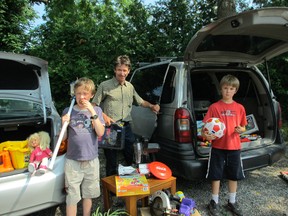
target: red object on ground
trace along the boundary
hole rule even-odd
[[[284,180],[288,182],[288,171],[281,171],[280,174],[282,175],[280,175]]]
[[[172,172],[170,168],[166,165],[160,162],[154,161],[149,164],[149,168],[150,172],[157,178],[162,179],[164,179],[162,180],[170,178],[172,176]]]

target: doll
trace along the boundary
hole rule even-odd
[[[48,165],[48,160],[52,155],[52,151],[49,149],[50,145],[50,137],[48,133],[44,131],[39,131],[41,132],[35,133],[33,134],[28,137],[28,147],[30,148],[31,152],[30,158],[30,162],[28,166],[28,172],[33,173],[37,170],[38,175],[39,174],[43,174],[46,172]]]

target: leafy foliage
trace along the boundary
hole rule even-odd
[[[106,212],[102,213],[100,212],[100,208],[98,207],[94,213],[93,212],[92,216],[108,216],[123,215],[130,215],[124,210],[118,209],[114,211],[110,211],[112,210],[110,209]]]
[[[113,75],[112,61],[117,55],[128,54],[134,64],[132,70],[141,62],[150,62],[162,56],[182,56],[186,46],[193,35],[203,26],[217,19],[217,6],[224,2],[229,3],[237,12],[254,8],[269,6],[288,6],[288,0],[254,0],[249,6],[246,0],[161,0],[156,0],[154,4],[144,5],[142,0],[22,0],[1,0],[0,5],[0,46],[2,51],[23,52],[48,60],[52,92],[57,108],[60,112],[69,104],[69,84],[79,77],[86,76],[94,80],[96,85]],[[281,102],[285,119],[288,119],[287,90],[287,73],[285,69],[288,53],[270,61],[269,66],[274,93]],[[45,12],[43,19],[47,22],[31,30],[31,22],[37,16],[32,8],[32,4],[45,4]],[[223,10],[228,10],[224,6]]]
[[[207,15],[197,12],[199,9],[199,4],[190,4],[189,1],[180,0],[174,1],[160,0],[158,6],[145,7],[142,2],[138,0],[133,1],[131,0],[91,1],[83,0],[79,1],[69,0],[59,0],[57,1],[51,1],[46,7],[46,23],[35,30],[32,35],[32,45],[30,50],[31,54],[41,57],[49,61],[51,83],[52,85],[52,93],[58,109],[61,110],[69,103],[68,88],[69,83],[80,77],[85,76],[90,77],[96,84],[113,75],[112,61],[117,56],[123,54],[127,54],[135,64],[139,61],[152,61],[158,56],[181,56],[188,42],[192,36],[203,23],[195,24],[195,19],[200,16],[204,17]],[[204,9],[205,2],[200,2]],[[206,10],[213,10],[206,5]],[[210,15],[215,16],[212,12]]]
[[[277,99],[280,103],[281,104],[283,117],[284,119],[288,119],[288,102],[286,98],[288,97],[288,88],[287,90],[288,76],[287,69],[288,59],[287,54],[281,54],[283,55],[274,58],[268,63],[269,67],[269,71],[271,83],[271,88],[272,88]],[[263,65],[262,67],[264,71],[265,70]]]
[[[36,18],[36,13],[32,8],[28,0],[13,0],[15,1],[7,0],[1,0],[0,3],[0,46],[2,51],[19,52],[23,52],[26,48],[27,43],[29,38],[26,33],[28,31],[30,24],[29,20]]]

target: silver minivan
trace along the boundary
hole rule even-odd
[[[204,143],[199,134],[202,120],[210,104],[220,99],[219,82],[222,77],[227,74],[234,74],[240,81],[240,88],[233,99],[244,105],[249,123],[246,133],[241,135],[242,147],[242,158],[245,171],[268,166],[279,160],[285,154],[285,144],[281,131],[282,122],[280,105],[272,91],[268,67],[263,73],[255,65],[265,64],[271,58],[288,51],[288,8],[263,8],[261,9],[248,11],[216,21],[204,27],[196,33],[189,43],[184,54],[184,58],[176,58],[144,66],[135,70],[130,80],[141,97],[152,103],[159,103],[161,107],[160,112],[157,117],[147,110],[140,107],[133,106],[133,129],[136,136],[149,138],[151,142],[159,143],[160,149],[156,156],[156,160],[164,163],[172,169],[174,175],[190,180],[204,178],[206,173],[208,157],[210,149],[209,143]]]
[[[64,155],[56,157],[53,169],[48,170],[45,175],[32,175],[28,172],[26,164],[29,160],[29,153],[26,152],[26,147],[20,143],[24,144],[27,137],[33,133],[41,131],[45,131],[49,133],[51,140],[50,148],[53,150],[58,138],[57,137],[61,124],[61,120],[52,101],[48,72],[48,63],[41,59],[30,56],[5,52],[0,52],[0,72],[1,76],[0,83],[0,215],[25,215],[45,209],[45,215],[55,215],[56,206],[65,201],[64,186]],[[9,149],[10,165],[7,155]],[[6,149],[1,147],[5,145]]]

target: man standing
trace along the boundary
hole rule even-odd
[[[135,138],[131,128],[130,123],[132,121],[131,112],[133,104],[139,106],[150,108],[153,112],[157,113],[160,109],[160,105],[154,105],[144,100],[138,95],[133,86],[130,82],[126,81],[127,76],[130,72],[131,67],[131,63],[129,57],[125,55],[117,57],[114,63],[114,70],[115,76],[109,80],[105,81],[100,84],[94,97],[93,102],[101,107],[103,111],[107,116],[104,116],[105,121],[106,125],[110,125],[114,122],[120,122],[124,125],[125,129],[125,144],[123,152],[126,161],[126,165],[131,165],[133,162],[133,145]],[[106,176],[117,174],[117,150],[108,149],[104,149],[104,153],[106,158]]]

